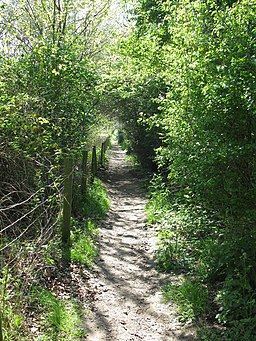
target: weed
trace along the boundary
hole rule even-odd
[[[200,283],[187,279],[180,285],[168,284],[163,290],[163,297],[165,302],[172,300],[178,307],[178,311],[180,320],[185,322],[186,321],[193,320],[198,317],[207,312],[209,308],[208,301],[208,292],[207,288]]]
[[[226,337],[225,339],[225,328],[218,328],[208,327],[210,326],[204,323],[205,324],[200,325],[197,331],[197,339],[201,341],[218,341],[223,340],[228,341]],[[228,340],[231,341],[233,340]]]
[[[22,340],[21,333],[23,325],[24,320],[21,314],[20,308],[19,295],[19,289],[20,283],[12,277],[7,268],[4,268],[1,273],[2,277],[0,279],[0,311],[2,319],[2,325],[3,339],[7,341],[10,340],[15,340],[17,339]]]
[[[3,330],[3,340],[7,341],[10,340],[18,340],[16,339],[22,340],[21,334],[24,321],[23,317],[16,313],[13,307],[9,304],[7,304],[5,308],[2,320]]]
[[[101,181],[97,178],[95,178],[93,184],[89,187],[85,197],[84,199],[83,212],[86,218],[92,218],[96,219],[103,218],[109,209],[110,205],[110,201],[107,194],[106,190],[103,185]]]
[[[223,341],[221,340],[228,341],[255,341],[256,323],[256,317],[253,318],[235,321],[227,327],[217,327],[213,328],[206,325],[202,325],[198,330],[197,337],[198,335],[198,340],[203,341]]]
[[[227,277],[225,281],[224,286],[218,293],[216,297],[216,301],[219,306],[219,311],[216,317],[219,322],[232,324],[237,322],[238,320],[242,320],[244,325],[245,322],[255,318],[256,310],[256,295],[254,291],[251,287],[247,279],[246,274],[242,274],[238,271],[231,276]]]
[[[97,250],[95,246],[95,236],[97,233],[97,228],[94,222],[90,220],[88,220],[82,224],[74,229],[71,233],[71,240],[72,244],[71,251],[71,260],[75,263],[89,267],[93,267],[93,261],[97,254]]]
[[[48,340],[55,341],[69,341],[78,340],[82,337],[85,336],[85,332],[82,327],[82,310],[79,304],[74,300],[66,300],[55,297],[50,291],[40,288],[34,289],[34,300],[39,302],[42,309],[42,316],[41,314],[43,324],[42,331],[38,337],[37,337],[36,341],[44,341]]]

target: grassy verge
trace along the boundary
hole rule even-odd
[[[89,268],[93,267],[95,257],[97,256],[96,240],[98,232],[97,224],[99,220],[100,220],[105,216],[109,209],[110,205],[110,201],[108,197],[107,193],[100,179],[95,178],[93,182],[89,187],[81,204],[82,219],[77,218],[73,220],[73,226],[71,232],[71,261],[78,265],[85,266]]]
[[[207,288],[200,283],[193,281],[189,279],[184,279],[183,284],[176,285],[169,283],[163,290],[163,297],[165,302],[173,301],[178,307],[179,319],[183,322],[192,321],[199,317],[208,312],[209,308],[208,296],[208,292]]]
[[[19,268],[10,269],[5,265],[5,270],[1,269],[0,280],[0,314],[2,311],[3,341],[25,341],[29,340],[44,341],[85,340],[86,333],[82,326],[84,313],[77,290],[83,283],[83,279],[80,275],[84,268],[92,268],[98,251],[96,246],[98,223],[108,211],[110,203],[105,188],[99,179],[95,178],[94,182],[88,188],[85,197],[80,199],[79,214],[73,218],[71,233],[71,266],[68,273],[63,273],[61,267],[60,236],[56,236],[48,244],[43,246],[40,254],[29,257],[36,260],[36,264],[31,271],[30,264],[23,261],[31,255],[31,245],[22,245],[23,251],[27,253],[26,257],[19,253],[20,261]],[[13,244],[13,252],[20,249],[19,245]],[[72,276],[73,269],[81,269]]]
[[[176,305],[181,321],[200,321],[198,333],[198,340],[253,341],[256,334],[255,314],[256,310],[256,298],[255,293],[248,282],[247,275],[248,268],[246,254],[241,254],[239,262],[244,264],[243,270],[230,272],[228,264],[232,264],[232,246],[225,238],[225,226],[219,222],[213,212],[209,212],[193,200],[193,195],[178,188],[168,187],[160,177],[156,177],[151,185],[149,198],[146,209],[149,223],[154,226],[158,234],[158,248],[156,252],[156,257],[160,271],[182,274],[183,281],[180,285],[167,284],[163,291],[163,297],[165,301],[173,301]]]
[[[97,235],[97,226],[95,222],[91,220],[88,220],[84,222],[76,225],[71,232],[71,240],[72,244],[71,249],[71,261],[76,264],[90,268],[93,267],[95,257],[97,256],[97,249],[95,245],[95,238]]]
[[[105,216],[109,209],[110,205],[110,201],[108,197],[107,193],[100,179],[96,178],[95,177],[93,184],[89,187],[84,199],[83,200],[83,216],[87,218],[94,219],[94,220],[101,219]]]
[[[74,299],[68,299],[57,297],[51,292],[49,290],[41,288],[37,288],[33,290],[31,300],[32,298],[33,303],[37,305],[40,312],[40,319],[33,328],[33,333],[39,335],[34,339],[37,341],[60,341],[69,340],[67,341],[79,340],[86,335],[82,326],[83,320],[83,311],[79,302]]]

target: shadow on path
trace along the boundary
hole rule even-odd
[[[117,341],[140,340],[147,341],[194,340],[193,331],[183,326],[178,322],[174,307],[170,304],[164,304],[161,300],[161,286],[168,280],[177,281],[177,278],[170,275],[160,274],[156,270],[153,256],[155,239],[147,228],[144,208],[146,201],[142,186],[143,179],[135,175],[125,157],[125,153],[115,144],[110,156],[110,163],[106,178],[104,180],[111,199],[111,209],[100,231],[100,239],[99,244],[100,254],[95,271],[97,275],[91,281],[90,286],[99,288],[95,300],[90,307],[87,318],[86,325],[88,332],[87,341]]]

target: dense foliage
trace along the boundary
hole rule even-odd
[[[100,82],[101,77],[97,65],[103,54],[102,49],[111,37],[112,27],[107,22],[110,1],[76,1],[64,0],[40,1],[28,0],[8,1],[2,0],[0,4],[0,35],[1,39],[0,54],[0,265],[0,339],[30,339],[33,323],[27,322],[21,315],[27,316],[30,301],[28,293],[33,285],[45,285],[45,271],[61,266],[61,227],[62,205],[64,200],[63,187],[64,180],[63,165],[65,158],[73,158],[74,189],[75,189],[73,210],[74,230],[71,236],[73,248],[70,252],[71,261],[90,266],[96,253],[92,229],[95,224],[90,221],[85,222],[90,213],[84,211],[86,196],[79,195],[81,183],[82,152],[101,142],[111,130],[112,122],[100,111],[99,102],[101,97]],[[94,183],[94,206],[90,201],[91,207],[99,205],[97,197],[104,201],[103,189],[98,194],[101,184],[96,189]],[[58,306],[58,300],[52,299],[52,304]],[[104,32],[107,26],[109,38]],[[81,248],[87,251],[82,256]],[[87,196],[91,191],[87,188]],[[60,303],[60,309],[65,307]],[[88,164],[91,156],[89,152]]]
[[[159,173],[152,186],[152,198],[148,208],[151,221],[161,225],[159,255],[162,266],[169,269],[179,264],[198,275],[198,279],[219,290],[215,292],[215,302],[219,308],[218,320],[234,327],[235,333],[230,336],[232,340],[251,340],[254,333],[256,274],[256,245],[255,174],[256,94],[255,61],[256,35],[256,1],[237,1],[186,1],[139,0],[134,6],[130,17],[136,22],[131,34],[119,44],[117,63],[118,71],[112,75],[112,82],[117,85],[112,95],[120,109],[124,128],[131,145],[138,158],[150,157],[158,167]]]
[[[157,255],[160,269],[166,271],[183,271],[190,277],[179,288],[169,284],[164,290],[164,296],[183,303],[182,317],[196,318],[204,311],[207,316],[228,327],[225,335],[201,336],[206,339],[251,340],[255,334],[256,246],[256,211],[255,207],[256,103],[256,4],[255,0],[172,0],[128,0],[130,24],[119,37],[112,30],[113,18],[106,16],[110,1],[30,0],[4,1],[0,2],[0,34],[2,43],[0,49],[0,203],[1,298],[0,325],[2,320],[1,311],[5,311],[3,318],[4,332],[18,330],[21,324],[12,300],[16,287],[23,293],[36,278],[28,275],[35,268],[37,274],[50,264],[55,263],[59,248],[59,226],[63,193],[63,161],[66,156],[75,159],[73,170],[80,170],[82,153],[97,142],[97,137],[110,129],[110,114],[124,130],[127,146],[143,164],[156,172],[150,188],[151,197],[147,206],[149,221],[158,225],[160,241]],[[85,231],[80,229],[81,222],[75,222],[76,227],[71,236],[74,245],[72,261],[90,265],[95,251],[91,246],[94,234],[91,222],[87,222]],[[92,214],[97,203],[103,200],[102,211],[108,205],[96,182],[89,193]],[[87,212],[80,207],[81,197],[74,196],[73,215],[82,221]],[[41,297],[48,297],[48,310],[62,305],[47,292],[41,290]],[[74,187],[79,190],[81,174],[75,176]],[[89,259],[84,259],[80,249],[88,249]]]

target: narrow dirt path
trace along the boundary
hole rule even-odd
[[[86,328],[88,332],[87,341],[118,341],[141,340],[145,341],[194,340],[192,331],[180,324],[177,320],[174,307],[170,304],[167,305],[161,302],[161,286],[167,279],[172,280],[170,275],[160,274],[156,271],[153,257],[154,249],[154,239],[152,235],[152,230],[147,230],[144,208],[146,201],[142,188],[142,179],[136,177],[129,164],[125,159],[125,153],[115,144],[110,154],[110,163],[105,183],[111,200],[111,209],[100,231],[100,256],[93,276],[90,280],[90,286],[97,290],[96,299],[90,307],[86,320]]]

